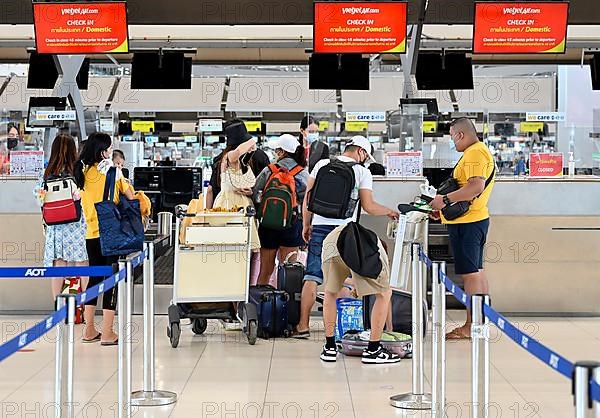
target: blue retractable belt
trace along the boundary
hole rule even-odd
[[[93,266],[91,267],[18,267],[0,268],[0,278],[27,279],[49,279],[54,278],[91,276],[94,277],[106,277],[113,274],[113,268],[110,266]]]

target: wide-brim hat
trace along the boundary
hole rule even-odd
[[[239,120],[233,120],[224,127],[224,132],[226,136],[226,144],[229,146],[237,146],[247,141],[253,137],[249,134],[245,125],[243,121]]]

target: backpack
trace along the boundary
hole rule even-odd
[[[298,165],[291,170],[270,163],[269,168],[272,174],[267,181],[263,190],[260,201],[258,217],[261,225],[267,228],[275,230],[282,230],[291,228],[297,206],[295,176],[304,168]]]
[[[45,191],[44,200],[42,207],[42,211],[44,222],[48,225],[53,225],[66,224],[79,221],[81,217],[81,201],[73,198],[74,192],[78,190],[73,178],[69,176],[62,176],[46,180],[43,185]]]
[[[344,162],[337,159],[332,159],[329,163],[320,168],[317,173],[314,185],[310,192],[308,204],[308,210],[313,213],[324,217],[336,219],[345,219],[352,217],[358,200],[358,196],[351,196],[355,185],[355,175],[353,166],[359,163],[353,162]]]

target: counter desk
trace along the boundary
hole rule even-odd
[[[573,179],[519,179],[499,177],[496,182],[490,202],[491,224],[485,253],[486,269],[490,284],[492,300],[495,308],[505,313],[600,315],[600,201],[600,177],[577,177]],[[40,211],[32,197],[37,178],[22,178],[0,177],[0,255],[0,266],[41,266],[43,262],[44,240]],[[47,312],[53,309],[49,282],[35,279],[21,280],[1,279],[0,284],[0,312]],[[377,201],[389,207],[413,201],[420,192],[418,187],[424,182],[424,178],[397,178],[375,177],[374,182],[374,196]],[[387,241],[390,255],[394,253],[393,243],[386,236],[388,218],[365,215],[361,222]]]
[[[5,176],[0,178],[0,267],[11,267],[42,266],[44,251],[44,234],[40,207],[36,202],[33,192],[39,180],[35,177],[17,177]],[[0,279],[0,312],[23,312],[28,313],[47,312],[53,310],[54,305],[51,299],[51,286],[48,280],[27,279],[27,280]]]

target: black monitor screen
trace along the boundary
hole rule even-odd
[[[466,53],[428,53],[420,53],[418,57],[416,74],[415,74],[418,90],[440,90],[463,89],[473,89],[473,84],[472,63],[471,58],[466,57]]]
[[[162,175],[163,179],[162,186],[163,191],[169,193],[192,193],[193,191],[194,182],[193,171],[188,168],[171,168],[173,169],[164,168]]]
[[[514,136],[515,134],[515,127],[513,123],[497,123],[495,124],[494,125],[494,135],[496,136],[507,137]]]
[[[38,119],[37,112],[50,112],[64,110],[66,109],[66,97],[30,97],[28,111],[28,121],[27,125],[30,127],[53,127],[55,121],[51,119]]]
[[[369,72],[370,64],[369,58],[363,58],[361,54],[312,54],[309,60],[309,89],[329,89],[352,90],[369,90],[370,86]]]
[[[53,55],[45,54],[39,54],[33,51],[30,56],[29,62],[27,84],[27,89],[54,89],[58,78],[58,71],[54,61]],[[90,61],[87,57],[83,62],[76,79],[79,89],[87,91],[89,78],[89,69]]]
[[[192,62],[191,58],[186,58],[183,53],[177,52],[163,52],[162,54],[150,52],[134,53],[132,62],[131,75],[131,89],[191,89],[191,82]]]

